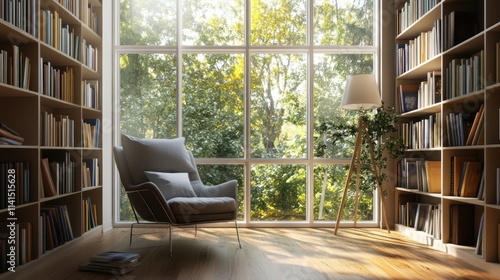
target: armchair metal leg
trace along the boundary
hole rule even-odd
[[[235,226],[237,235],[237,238],[239,245],[240,250],[242,248],[240,240],[238,227],[237,222],[236,220],[235,222]]]
[[[197,237],[197,229],[198,229],[197,225],[194,225],[195,229],[195,237]]]
[[[130,233],[129,244],[130,246],[132,242],[133,230],[134,223],[132,223],[130,229]]]

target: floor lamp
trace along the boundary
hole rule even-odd
[[[372,110],[382,106],[380,95],[375,78],[372,74],[361,74],[357,75],[348,76],[347,79],[341,107],[346,110],[358,110],[356,111]],[[345,202],[353,171],[356,169],[357,179],[356,177],[355,205],[354,226],[356,226],[358,207],[358,200],[360,177],[361,150],[364,136],[369,144],[371,162],[376,182],[380,197],[383,198],[379,177],[379,172],[375,160],[373,145],[371,137],[368,131],[368,126],[362,114],[358,120],[358,130],[354,149],[346,181],[342,199],[337,218],[334,235],[338,234],[337,233]],[[388,232],[390,231],[385,210],[384,200],[382,198],[382,209],[383,219]]]

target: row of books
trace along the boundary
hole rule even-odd
[[[0,45],[0,83],[8,84],[13,86],[18,87],[25,89],[29,89],[30,84],[31,66],[31,62],[29,58],[20,51],[19,46],[13,45]]]
[[[408,41],[408,43],[397,43],[396,48],[397,57],[396,74],[399,76],[432,58],[442,52],[441,43],[441,20],[436,20],[432,29],[426,32],[422,32],[414,39]]]
[[[99,28],[99,22],[97,13],[96,8],[92,3],[88,3],[83,15],[82,16],[82,21],[91,29],[96,33],[98,34]],[[83,0],[83,2],[87,2],[89,0]]]
[[[480,145],[484,144],[484,104],[481,104],[479,110],[474,113],[465,113],[461,112],[457,113],[451,112],[445,116],[446,138],[448,146],[459,146]]]
[[[452,196],[469,197],[475,197],[479,199],[484,199],[484,175],[483,166],[476,156],[464,155],[456,155],[451,158],[451,183],[450,192]]]
[[[62,115],[45,112],[41,113],[41,120],[42,126],[41,135],[42,145],[45,146],[71,147],[75,147],[75,139],[74,135],[75,131],[74,120],[70,119],[68,115]]]
[[[427,78],[425,81],[421,81],[419,87],[420,97],[418,105],[419,108],[423,108],[437,103],[441,102],[442,98],[441,85],[441,71],[433,71],[431,72],[427,72]]]
[[[441,193],[441,161],[424,160],[423,158],[404,158],[398,163],[399,173],[397,184],[403,188],[421,191],[422,192],[437,193]]]
[[[411,194],[400,194],[398,201],[398,223],[405,226],[413,228],[418,231],[422,231],[436,239],[440,240],[442,238],[441,229],[441,204],[434,204],[419,202],[417,202],[416,197]]]
[[[0,123],[0,145],[20,145],[24,142],[24,138],[16,131],[11,128],[4,123]]]
[[[100,140],[99,142],[100,136],[100,119],[96,118],[92,119],[83,119],[82,123],[83,131],[83,147],[92,148],[96,148],[100,146]]]
[[[9,237],[11,236],[11,232],[4,232],[7,230],[11,230],[6,224],[2,224],[2,228],[0,232],[0,253],[3,257],[4,261],[0,262],[0,272],[4,272],[8,270],[11,266],[4,257],[10,255],[15,254],[15,267],[26,263],[31,261],[34,257],[33,243],[34,237],[33,232],[33,228],[30,222],[17,222],[12,230],[15,237],[15,246],[13,246],[12,241]]]
[[[0,0],[0,19],[1,19],[32,35],[36,38],[38,36],[37,23],[38,22],[36,9],[38,8],[38,4],[39,0]]]
[[[60,67],[56,68],[49,62],[44,63],[43,58],[40,58],[42,67],[42,77],[40,86],[42,90],[42,94],[58,99],[69,102],[75,103],[74,70],[70,67]]]
[[[59,0],[58,2],[63,6],[70,12],[78,18],[90,28],[97,33],[98,27],[98,20],[94,5],[87,0]]]
[[[49,250],[51,250],[67,242],[72,240],[74,237],[70,219],[69,217],[67,205],[42,205],[40,209],[40,224],[42,228],[41,232],[42,234],[41,244],[42,254]]]
[[[76,175],[77,170],[76,167],[76,163],[72,161],[69,152],[65,152],[65,157],[63,161],[51,161],[50,163],[48,158],[41,158],[41,167],[43,191],[44,197],[49,197],[61,194],[71,193],[76,191]]]
[[[84,232],[86,232],[93,228],[94,228],[98,225],[97,212],[97,208],[96,204],[92,203],[91,198],[89,197],[85,197],[82,201],[82,207],[84,218]]]
[[[98,60],[98,50],[85,40],[75,33],[71,26],[63,22],[58,12],[49,10],[42,10],[40,14],[40,40],[69,56],[81,62],[88,67],[98,72],[97,62]],[[92,14],[93,18],[89,19],[91,24],[96,25],[97,18],[93,12]]]
[[[484,51],[482,50],[468,58],[459,58],[451,60],[445,70],[445,79],[444,81],[446,86],[445,93],[445,99],[450,99],[461,96],[484,89]]]
[[[0,162],[0,209],[3,209],[12,206],[25,204],[31,202],[30,189],[30,165],[28,161],[19,161],[15,162]],[[14,203],[9,203],[9,200]],[[11,197],[13,193],[15,196]]]
[[[397,103],[399,107],[399,112],[405,113],[432,105],[441,102],[442,98],[441,85],[441,71],[433,71],[427,73],[427,80],[422,81],[418,84],[402,84],[398,86],[398,90]]]
[[[80,2],[86,2],[88,1],[72,0],[58,0],[59,4],[60,4],[70,12],[78,18],[82,19],[81,18],[81,14],[82,8],[86,7],[81,5],[83,4]]]
[[[69,152],[66,152],[63,161],[51,161],[47,158],[41,158],[42,181],[44,197],[49,197],[62,194],[71,193],[76,191],[76,180],[78,171],[76,162],[72,161]],[[89,159],[83,159],[82,163],[83,187],[91,187],[100,185],[100,167],[97,158],[93,158]]]
[[[441,204],[435,204],[417,202],[415,197],[409,194],[400,194],[398,204],[399,208],[398,219],[398,223],[416,230],[424,232],[436,239],[442,239],[441,222]],[[468,204],[450,204],[450,243],[460,245],[475,247],[475,254],[482,255],[483,249],[483,242],[482,238],[484,214],[481,215],[477,236],[474,235],[474,226],[475,213],[474,205]]]
[[[441,134],[442,128],[441,123],[441,113],[435,113],[437,114],[432,114],[421,120],[417,121],[411,121],[400,124],[400,135],[406,148],[409,149],[428,149],[433,148],[442,147],[441,138]]]
[[[96,158],[93,158],[89,159],[83,159],[82,165],[83,175],[84,173],[83,182],[83,187],[91,187],[98,186],[101,184],[100,179],[100,169],[99,160]]]
[[[419,84],[406,84],[398,86],[398,97],[401,113],[405,113],[416,109],[425,107],[439,102],[442,100],[446,100],[458,97],[484,89],[484,52],[483,50],[468,58],[452,59],[445,68],[444,79],[445,87],[444,96],[442,96],[441,87],[442,80],[440,71],[427,72],[427,80],[423,81]]]
[[[80,60],[81,55],[80,54],[81,41],[79,35],[75,33],[74,29],[69,26],[69,24],[64,23],[58,11],[44,10],[40,10],[40,40],[56,49],[77,60]]]
[[[83,50],[81,59],[80,61],[89,68],[95,71],[99,71],[98,65],[99,57],[99,52],[97,48],[92,46],[92,45],[87,43],[85,39],[82,39],[82,50]]]
[[[436,6],[441,0],[409,0],[404,3],[402,7],[398,11],[398,34],[405,30],[416,21]]]
[[[81,85],[82,87],[81,91],[83,96],[82,105],[91,108],[98,110],[102,109],[101,108],[101,104],[99,102],[100,99],[101,101],[99,89],[99,84],[97,80],[83,80]]]

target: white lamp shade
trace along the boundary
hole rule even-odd
[[[382,106],[379,90],[374,75],[370,74],[359,74],[357,75],[348,76],[347,79],[341,107],[346,110],[369,110],[378,108]]]

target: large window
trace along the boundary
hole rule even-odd
[[[115,55],[116,98],[120,116],[115,123],[116,131],[140,137],[157,138],[185,137],[187,146],[195,155],[203,182],[209,185],[236,178],[239,183],[239,218],[243,224],[301,223],[310,226],[336,220],[352,150],[354,137],[336,141],[321,133],[323,125],[334,123],[353,123],[358,119],[351,113],[339,109],[346,77],[351,74],[377,72],[376,7],[372,0],[115,0],[116,35]],[[374,193],[370,187],[361,189],[358,217],[362,221],[374,223],[377,219]],[[122,192],[117,192],[118,221],[128,221],[133,219],[127,199]],[[341,221],[352,220],[354,208],[354,195],[350,195]]]

